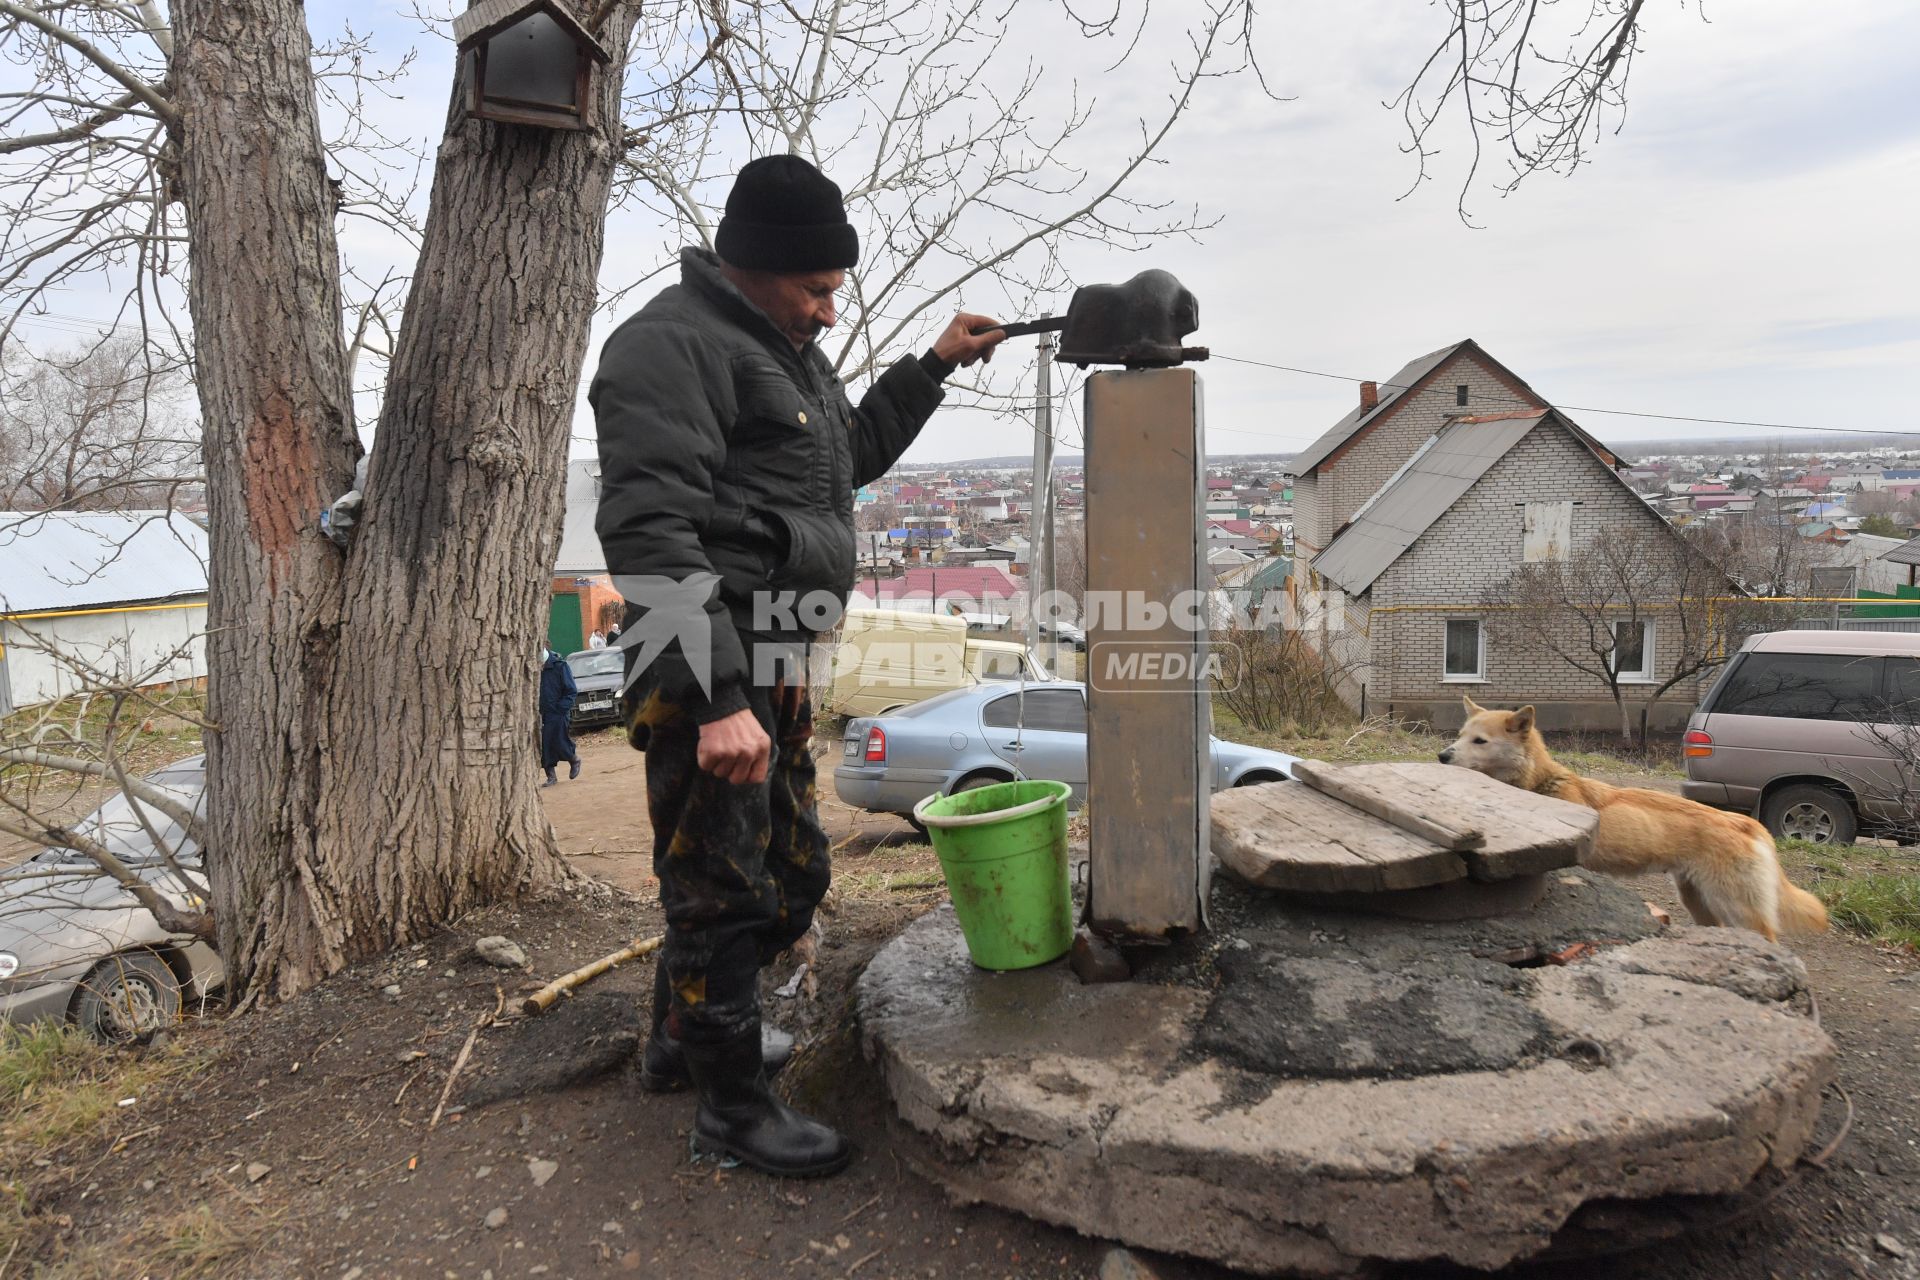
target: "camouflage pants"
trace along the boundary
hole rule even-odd
[[[650,693],[632,714],[647,727],[646,774],[649,812],[654,833],[654,865],[668,927],[660,961],[671,988],[676,1035],[695,1040],[724,1039],[758,1016],[757,971],[805,934],[830,881],[829,843],[818,819],[815,765],[811,756],[812,710],[803,688],[793,699],[780,688],[748,690],[750,707],[773,743],[766,781],[736,785],[698,768],[699,726],[679,708]]]

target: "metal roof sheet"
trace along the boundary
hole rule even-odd
[[[1289,473],[1298,477],[1310,472],[1372,421],[1384,413],[1422,379],[1459,351],[1472,344],[1470,339],[1459,341],[1410,361],[1385,382],[1377,384],[1381,396],[1371,410],[1358,405],[1293,459],[1289,465]]]
[[[1456,419],[1429,440],[1312,562],[1314,569],[1350,594],[1359,595],[1534,426],[1553,411],[1545,410]]]
[[[599,501],[599,462],[593,459],[571,459],[567,462],[565,503],[561,537],[554,565],[555,575],[599,576],[608,572],[595,524]]]
[[[0,513],[0,613],[33,613],[172,599],[206,594],[209,542],[207,532],[181,512],[143,512]]]

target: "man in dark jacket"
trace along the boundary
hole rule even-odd
[[[764,1079],[792,1043],[763,1048],[757,971],[806,933],[829,880],[827,840],[818,822],[804,653],[814,635],[835,626],[854,578],[853,490],[883,475],[912,442],[943,397],[941,383],[954,368],[987,358],[1002,333],[973,334],[992,320],[960,313],[921,358],[905,357],[882,372],[855,407],[814,339],[836,321],[835,297],[859,250],[837,186],[797,156],[753,160],[738,174],[711,252],[683,250],[681,277],[609,337],[590,394],[598,425],[602,495],[596,523],[608,567],[631,604],[620,640],[635,674],[627,699],[632,737],[647,750],[647,792],[667,936],[656,971],[655,1028],[643,1061],[643,1083],[657,1091],[691,1082],[699,1095],[693,1143],[777,1175],[812,1176],[838,1171],[850,1156],[843,1136],[781,1104]]]
[[[570,765],[569,779],[578,778],[581,766],[570,730],[570,716],[577,700],[577,685],[566,659],[550,649],[543,649],[539,709],[541,725],[541,760],[548,787],[557,783],[555,771],[558,762],[565,761]]]

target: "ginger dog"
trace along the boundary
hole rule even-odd
[[[1489,710],[1463,698],[1469,717],[1456,741],[1438,755],[1440,762],[1472,769],[1511,785],[1589,807],[1600,814],[1591,851],[1580,861],[1590,869],[1618,876],[1660,871],[1671,874],[1683,903],[1697,923],[1748,928],[1774,941],[1780,931],[1817,932],[1828,927],[1827,911],[1817,898],[1787,881],[1779,866],[1773,837],[1754,819],[1654,790],[1618,787],[1582,778],[1552,759],[1537,728],[1534,706],[1512,711]]]

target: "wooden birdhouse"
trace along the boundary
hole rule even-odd
[[[475,118],[549,128],[584,129],[591,126],[593,76],[596,65],[610,62],[609,53],[566,5],[555,0],[481,0],[454,20],[454,33],[471,93],[468,111]]]

